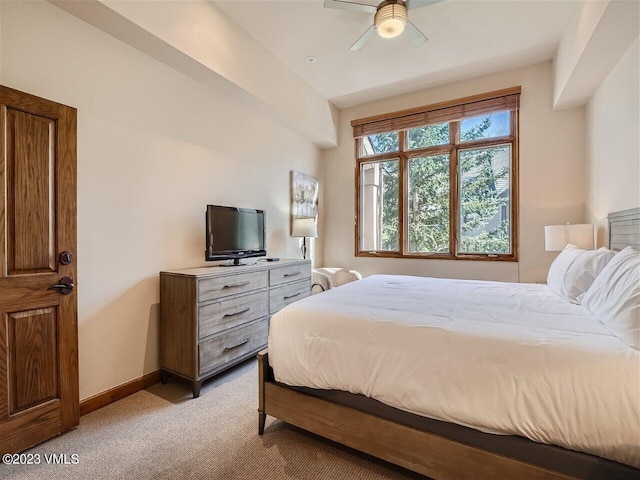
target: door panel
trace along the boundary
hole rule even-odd
[[[6,117],[6,163],[7,181],[6,187],[8,192],[6,217],[7,229],[7,258],[9,275],[55,271],[55,204],[53,200],[55,196],[55,121],[44,117],[7,108]],[[24,239],[30,237],[31,241],[25,243]]]
[[[12,415],[26,408],[57,398],[58,392],[57,325],[56,308],[44,308],[8,314],[8,321],[9,343],[12,347],[9,360],[9,375],[11,387],[11,403],[9,413]]]
[[[76,286],[76,109],[0,86],[0,454],[19,452],[78,425],[79,417],[77,346],[77,289],[64,296],[59,289],[50,289],[64,277],[70,277]],[[58,255],[64,251],[73,253],[73,262],[62,265]]]

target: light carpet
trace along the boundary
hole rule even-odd
[[[425,479],[419,475],[323,439],[269,417],[264,436],[257,435],[257,363],[252,359],[204,384],[199,399],[192,399],[189,384],[175,380],[166,385],[158,384],[82,417],[78,428],[25,452],[39,456],[40,465],[0,465],[0,478],[29,480],[84,479],[307,479],[373,480],[378,479]],[[74,465],[47,465],[45,455],[65,453],[69,462],[76,453],[78,462]]]

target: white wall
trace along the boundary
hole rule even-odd
[[[554,61],[555,74],[554,81],[554,108],[564,108],[586,104],[595,91],[616,64],[640,31],[640,2],[634,1],[589,0],[575,3],[572,13],[557,50]]]
[[[192,78],[211,87],[262,115],[305,137],[320,147],[337,145],[336,130],[333,117],[335,108],[311,86],[268,49],[208,0],[142,2],[101,0],[74,2],[63,0],[48,0],[53,4]]]
[[[208,203],[264,208],[267,212],[269,254],[281,257],[300,257],[296,239],[289,238],[289,171],[293,169],[317,176],[319,151],[308,141],[79,20],[46,2],[0,2],[1,16],[0,63],[2,84],[78,108],[78,260],[80,395],[82,399],[158,369],[158,271],[204,265],[204,207]]]
[[[640,36],[631,45],[590,99],[586,111],[587,143],[587,163],[588,167],[587,186],[588,199],[587,204],[587,219],[596,224],[598,245],[607,246],[607,216],[608,212],[640,207],[640,93]]]
[[[575,2],[571,16],[555,55],[554,68],[554,104],[558,102],[588,44],[591,37],[608,6],[609,0],[604,1]]]
[[[373,102],[340,111],[339,121],[339,147],[323,151],[324,210],[319,231],[323,247],[323,261],[326,266],[343,266],[357,269],[364,274],[387,273],[462,278],[469,278],[532,282],[545,280],[549,264],[556,255],[544,251],[544,225],[584,221],[585,196],[584,131],[584,108],[580,107],[556,112],[552,111],[553,91],[552,66],[550,61],[534,66],[493,74],[422,91]],[[365,258],[354,256],[354,221],[355,209],[354,186],[355,164],[351,120],[500,89],[522,85],[520,120],[520,259],[518,263],[500,262]]]

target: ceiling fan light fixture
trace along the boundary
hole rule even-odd
[[[391,2],[380,6],[376,12],[374,19],[374,24],[378,35],[384,38],[393,38],[399,35],[403,32],[408,20],[407,11],[406,6],[402,3]]]

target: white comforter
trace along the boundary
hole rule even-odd
[[[365,395],[402,410],[496,434],[518,434],[539,442],[558,445],[640,467],[640,353],[616,339],[586,308],[563,301],[542,285],[377,275],[295,302],[272,317],[269,338],[269,358],[277,381],[296,386],[342,390]]]

